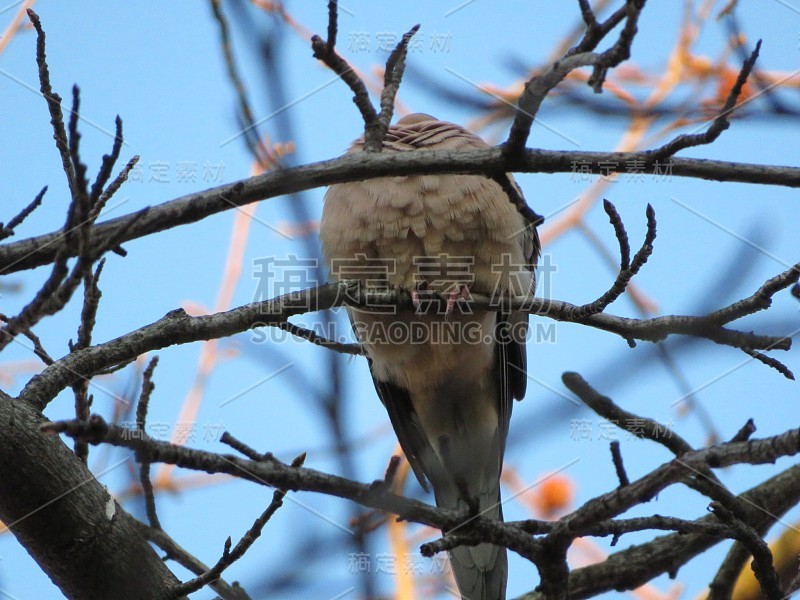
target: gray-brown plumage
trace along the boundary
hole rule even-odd
[[[463,309],[458,304],[444,311],[431,309],[423,313],[424,302],[418,311],[348,311],[355,330],[365,348],[376,390],[388,413],[403,450],[423,487],[430,481],[438,505],[466,513],[476,509],[486,517],[502,519],[499,480],[513,399],[521,399],[525,394],[527,314]],[[456,297],[472,292],[494,296],[533,294],[534,285],[533,266],[539,251],[538,239],[497,183],[479,175],[414,175],[332,185],[326,193],[320,235],[333,279],[361,279],[366,286],[427,290]],[[508,565],[505,549],[486,543],[471,547],[457,547],[449,556],[462,597],[471,600],[504,600]],[[478,137],[455,124],[438,121],[427,114],[407,115],[388,130],[383,145],[384,153],[448,149],[472,149],[489,147]],[[364,150],[361,138],[348,150],[348,154]],[[511,339],[497,332],[510,327]]]

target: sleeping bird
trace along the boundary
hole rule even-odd
[[[389,177],[332,185],[326,192],[320,230],[321,242],[332,280],[357,279],[367,289],[409,291],[415,309],[386,306],[347,310],[356,335],[364,348],[377,394],[384,405],[404,453],[423,488],[432,488],[438,506],[461,512],[466,518],[476,515],[502,520],[500,477],[513,400],[525,395],[527,312],[505,310],[503,298],[532,295],[535,287],[534,266],[540,250],[536,229],[527,223],[497,183],[481,175],[442,174]],[[461,598],[472,600],[504,600],[507,576],[506,549],[486,542],[475,546],[460,546],[448,553]],[[461,127],[424,114],[408,115],[389,128],[383,142],[383,152],[422,152],[430,150],[470,150],[490,147],[482,139]],[[489,296],[497,305],[496,311],[469,307],[471,293]],[[355,140],[347,154],[363,151],[364,139]]]

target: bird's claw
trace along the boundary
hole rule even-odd
[[[425,281],[419,281],[410,291],[411,300],[416,313],[421,314],[426,313],[430,305],[430,300],[424,297],[428,295],[428,283]],[[427,300],[426,304],[422,303]]]
[[[454,310],[456,302],[461,299],[468,299],[470,295],[467,285],[461,285],[447,293],[447,301],[445,311],[445,316],[449,316]]]
[[[441,302],[441,297],[433,290],[429,290],[427,282],[422,281],[407,291],[410,295],[413,306],[417,314],[423,314],[427,313],[434,302]],[[445,294],[446,299],[443,313],[446,318],[454,312],[457,301],[470,298],[470,293],[469,288],[465,285],[458,285]]]

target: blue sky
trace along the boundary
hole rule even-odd
[[[249,175],[251,161],[241,142],[225,142],[237,133],[232,90],[226,78],[208,3],[114,3],[84,0],[67,3],[42,0],[35,5],[48,35],[48,56],[54,89],[67,99],[73,82],[81,85],[82,153],[92,173],[110,147],[115,115],[123,117],[126,143],[120,163],[140,154],[141,179],[127,183],[103,213],[110,218]],[[618,206],[635,247],[643,237],[647,201],[655,206],[660,230],[654,255],[635,281],[665,315],[721,306],[753,292],[764,281],[800,259],[795,190],[670,178],[665,181],[619,181],[603,193]],[[599,418],[576,408],[560,381],[562,371],[577,371],[627,409],[666,422],[693,445],[703,445],[705,432],[696,415],[682,416],[674,404],[684,394],[646,343],[631,351],[619,337],[577,326],[557,323],[552,337],[529,347],[530,378],[527,399],[515,407],[507,461],[529,482],[560,468],[576,482],[578,503],[616,486]],[[507,86],[519,78],[512,61],[538,65],[578,19],[577,3],[458,1],[383,3],[349,0],[342,9],[339,38],[341,53],[366,73],[386,59],[380,43],[420,23],[421,44],[408,58],[409,69],[462,92],[473,92],[472,81]],[[197,447],[216,451],[224,448],[201,433],[224,426],[242,440],[287,460],[308,449],[307,467],[336,471],[324,423],[309,397],[327,376],[325,350],[287,339],[277,349],[244,335],[223,344],[238,355],[220,363],[209,380],[198,422]],[[101,282],[103,296],[94,338],[103,342],[154,320],[187,302],[213,307],[221,277],[234,213],[230,211],[192,225],[126,244],[127,258],[110,255]],[[0,194],[5,222],[48,184],[44,205],[17,232],[19,239],[61,227],[68,196],[44,101],[38,96],[34,33],[20,32],[0,58]],[[674,350],[675,361],[724,439],[752,416],[761,436],[779,433],[797,422],[797,385],[733,349],[702,342]],[[361,124],[348,89],[314,59],[302,38],[286,31],[283,52],[286,100],[295,122],[298,164],[339,156],[359,133]],[[272,492],[240,481],[157,497],[162,521],[173,536],[207,562],[215,561],[228,534],[237,539],[266,505]],[[352,511],[347,503],[309,494],[296,494],[266,528],[264,538],[225,577],[253,584],[281,564],[301,522],[335,536]],[[361,358],[345,362],[348,433],[352,439],[368,439],[358,449],[357,477],[366,482],[381,476],[395,441]],[[797,163],[797,121],[784,120],[737,120],[713,146],[691,149],[681,155],[780,165]],[[761,68],[791,73],[800,68],[800,11],[792,2],[740,3],[739,18],[750,44],[763,37]],[[553,149],[611,150],[623,136],[624,122],[547,101],[528,145]],[[592,300],[608,287],[614,275],[582,235],[572,231],[544,250],[557,268],[552,280],[552,296],[577,303]],[[275,232],[292,223],[286,200],[271,200],[258,207],[233,305],[248,303],[257,294],[256,260],[303,253],[302,239],[287,240]],[[172,428],[194,375],[201,347],[193,345],[161,350],[150,420]],[[635,63],[645,71],[660,71],[679,27],[681,3],[652,3],[644,12],[633,52]],[[0,536],[0,594],[10,598],[58,597],[58,592],[12,537]],[[550,216],[583,194],[591,182],[570,175],[519,175],[527,200],[539,212]],[[236,26],[234,44],[263,131],[282,143],[256,57]],[[411,109],[463,124],[476,116],[475,111],[443,100],[409,77],[399,97]],[[319,579],[313,597],[331,598],[353,586],[344,549],[306,573]],[[672,488],[633,513],[701,517],[708,502],[694,493]],[[796,302],[783,292],[770,312],[743,320],[740,328],[785,334],[800,327]],[[66,339],[75,337],[80,307],[76,302],[35,329],[53,356],[67,353]],[[637,478],[670,457],[662,448],[618,434],[630,476]],[[726,550],[722,545],[679,572],[690,598],[707,582]],[[14,313],[46,277],[46,269],[8,276],[24,293],[0,296],[0,313]],[[784,459],[775,467],[734,467],[719,474],[734,491],[741,491],[792,463]],[[287,2],[290,13],[312,31],[325,34],[326,1]],[[110,417],[112,398],[131,384],[129,373],[97,382],[95,411]],[[512,556],[509,596],[534,588],[537,580],[534,567]],[[694,50],[716,61],[727,33],[712,21]],[[594,207],[585,221],[612,252],[616,242],[600,206]],[[69,417],[72,400],[64,393],[47,409],[49,418]],[[128,480],[124,465],[100,478],[115,493]],[[0,365],[33,358],[23,344],[9,346]],[[93,450],[95,464],[116,465],[125,454]],[[319,218],[324,189],[306,194],[312,218]],[[609,312],[633,316],[636,308],[623,296]],[[592,439],[575,439],[576,419],[588,420]],[[797,372],[800,368],[796,350],[778,357]],[[509,502],[506,519],[523,518],[528,513]],[[0,17],[3,28],[16,9],[11,5]],[[377,533],[376,552],[385,547],[385,534]],[[19,376],[9,390],[17,392],[27,377]],[[626,537],[623,542],[644,541],[643,535]],[[657,586],[666,591],[670,582],[660,577]],[[677,94],[691,102],[692,88]],[[783,97],[796,106],[796,91]],[[800,521],[797,509],[786,522]],[[213,598],[208,589],[194,597]],[[312,314],[297,322],[314,323]]]

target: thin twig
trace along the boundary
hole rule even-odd
[[[554,62],[549,68],[533,77],[525,84],[524,89],[518,100],[516,114],[507,140],[503,145],[504,154],[510,158],[519,157],[525,148],[532,125],[542,103],[554,87],[562,81],[575,69],[585,66],[590,66],[594,69],[587,83],[597,92],[601,91],[608,70],[616,66],[629,58],[631,45],[637,31],[638,19],[644,4],[644,0],[627,0],[624,10],[625,24],[615,44],[605,52],[597,54],[591,52],[603,38],[623,18],[618,11],[601,26],[597,26],[593,16],[581,6],[584,19],[595,25],[589,27],[583,39],[559,60]]]
[[[220,441],[225,444],[233,448],[248,458],[254,461],[275,460],[271,453],[260,453],[235,437],[227,431],[222,434]]]
[[[111,153],[103,155],[96,179],[91,188],[90,196],[92,201],[92,210],[95,210],[99,214],[100,210],[96,210],[99,201],[104,191],[105,186],[110,178],[114,167],[119,157],[123,141],[123,122],[118,114],[115,119],[115,135]]]
[[[244,81],[239,71],[233,50],[228,21],[222,9],[222,4],[220,0],[210,0],[211,8],[219,29],[220,44],[228,78],[234,89],[238,104],[239,117],[244,139],[251,153],[263,169],[267,169],[278,161],[278,156],[264,143],[258,130],[258,125],[251,107]]]
[[[77,345],[72,350],[86,348],[91,345],[92,338],[92,334],[96,321],[97,311],[102,294],[98,286],[99,278],[105,264],[105,259],[100,259],[94,273],[88,272],[84,277],[84,300],[78,334]]]
[[[604,209],[609,217],[609,220],[613,227],[619,244],[620,252],[620,271],[626,271],[630,266],[630,245],[628,235],[621,217],[613,204],[604,198],[603,203]]]
[[[631,413],[616,405],[609,397],[602,395],[586,382],[579,374],[567,372],[562,375],[562,380],[569,390],[576,394],[589,408],[618,427],[639,438],[653,441],[669,449],[679,459],[695,450],[680,435],[654,420]],[[687,468],[686,485],[721,503],[737,515],[743,518],[748,514],[748,507],[740,503],[736,498],[708,467],[704,465],[695,471]]]
[[[638,30],[638,20],[646,0],[626,0],[626,15],[625,24],[617,40],[613,46],[604,52],[599,54],[593,65],[593,71],[587,82],[595,93],[601,93],[603,84],[606,78],[608,70],[618,65],[630,57],[632,43]]]
[[[72,164],[67,133],[64,124],[61,106],[61,97],[53,91],[50,81],[49,70],[46,59],[46,36],[41,24],[39,16],[31,9],[27,9],[27,14],[37,33],[37,49],[36,58],[39,72],[40,90],[47,103],[51,118],[51,123],[57,148],[61,157],[62,167],[67,177],[70,191],[73,197],[77,197],[78,191],[76,185],[75,172]]]
[[[588,27],[582,39],[571,49],[565,54],[568,56],[585,52],[593,51],[611,30],[624,20],[628,13],[628,9],[627,5],[621,7],[602,23],[597,23],[596,18],[587,0],[579,0],[583,20]]]
[[[736,103],[749,76],[758,58],[761,46],[761,40],[759,40],[750,56],[743,65],[721,111],[706,131],[698,134],[685,134],[681,135],[659,148],[650,152],[656,160],[662,160],[675,154],[681,150],[691,147],[713,143],[730,125],[729,118],[730,114],[737,108]]]
[[[197,577],[178,586],[172,590],[172,598],[178,598],[190,594],[219,579],[224,570],[241,558],[260,536],[265,525],[282,505],[287,492],[280,489],[274,492],[272,501],[267,508],[257,519],[233,549],[231,549],[231,537],[226,538],[222,556],[213,567]],[[296,468],[302,467],[305,460],[304,452],[291,463],[291,467]]]
[[[34,353],[47,365],[52,365],[55,361],[49,353],[45,350],[39,337],[34,332],[28,329],[21,333],[32,342],[34,346]]]
[[[610,444],[610,448],[612,459],[620,486],[624,487],[630,484],[630,481],[625,470],[620,448],[620,444],[618,440],[613,440]]]
[[[381,110],[378,116],[379,127],[365,129],[365,136],[364,151],[369,152],[381,152],[383,139],[391,121],[394,110],[395,99],[405,70],[405,63],[409,42],[419,29],[421,25],[416,25],[406,32],[390,55],[385,66],[384,77],[384,86],[381,94],[380,103]]]
[[[13,235],[15,228],[21,224],[41,203],[46,192],[47,192],[48,186],[44,186],[31,202],[9,221],[7,225],[0,224],[0,240],[4,239]]]
[[[99,416],[93,414],[88,422],[66,421],[41,424],[42,431],[80,437],[91,443],[104,443],[133,449],[138,458],[213,473],[227,473],[258,484],[287,489],[322,492],[353,500],[368,507],[384,509],[403,518],[449,531],[455,527],[464,537],[464,543],[471,545],[486,542],[504,545],[539,564],[546,552],[543,542],[534,540],[514,526],[480,516],[475,517],[465,524],[462,515],[457,512],[428,506],[374,487],[311,469],[288,466],[276,461],[252,461],[179,446],[145,436],[139,438],[126,428],[107,423]],[[683,480],[686,467],[698,469],[705,465],[721,468],[735,464],[771,464],[779,457],[796,455],[800,450],[800,429],[794,429],[775,436],[733,444],[725,443],[706,449],[692,452],[660,466],[636,481],[590,500],[581,507],[554,524],[550,535],[561,543],[580,535],[599,521],[610,519],[651,498],[665,489]],[[797,492],[797,466],[787,472],[794,487],[779,498],[761,498],[758,504],[769,512],[765,515],[761,510],[753,511],[753,528],[776,516]]]
[[[154,356],[144,371],[141,389],[136,411],[136,427],[139,432],[144,433],[145,429],[150,399],[155,386],[153,379],[153,374],[158,362],[158,356]],[[159,530],[163,529],[157,514],[154,490],[150,476],[150,462],[142,460],[140,464],[139,472],[146,512],[150,526]]]
[[[93,222],[98,218],[100,213],[109,200],[118,190],[127,179],[131,171],[138,162],[140,158],[137,154],[130,159],[117,176],[106,189],[102,191],[94,205],[90,214],[90,218]]]
[[[365,355],[365,352],[361,345],[356,343],[344,343],[328,339],[309,329],[301,327],[288,321],[284,321],[275,325],[280,329],[289,333],[299,338],[304,339],[316,345],[330,349],[340,353],[358,356]]]
[[[795,380],[795,377],[792,371],[784,364],[780,361],[751,348],[743,347],[741,350],[756,360],[769,367],[774,369],[785,377],[790,380]]]
[[[394,483],[401,461],[400,457],[395,455],[391,457],[386,469],[383,481],[387,488],[391,488]]]
[[[200,575],[208,571],[209,567],[182,547],[163,530],[150,527],[143,523],[136,521],[144,536],[166,553],[166,558],[173,560],[191,572]],[[220,578],[209,584],[220,596],[224,600],[252,600],[237,581],[230,585]]]
[[[769,600],[782,600],[786,597],[781,587],[778,575],[774,568],[772,554],[767,544],[756,531],[738,518],[723,506],[715,502],[709,506],[712,513],[732,528],[735,538],[747,547],[753,558],[751,565],[754,574],[760,586],[763,596]]]
[[[757,429],[752,418],[745,423],[745,425],[729,440],[732,442],[747,441]]]
[[[86,177],[87,167],[80,158],[80,143],[81,135],[78,129],[78,124],[80,116],[80,88],[76,85],[72,86],[72,107],[69,113],[67,132],[68,136],[68,146],[75,179],[75,188],[77,192],[77,197],[73,192],[73,197],[81,200],[75,204],[78,209],[74,217],[74,225],[84,222],[87,219],[91,204],[91,200],[88,190],[88,182]]]
[[[92,334],[96,321],[96,315],[102,294],[98,286],[99,278],[102,272],[105,261],[101,258],[94,273],[88,270],[83,274],[84,298],[76,344],[69,343],[71,352],[90,347],[92,339]],[[76,418],[84,420],[88,419],[91,410],[92,396],[88,394],[89,380],[82,379],[73,385],[75,414]],[[85,442],[76,441],[74,449],[75,453],[85,464],[88,460],[88,446]]]
[[[653,244],[657,232],[654,208],[648,203],[646,211],[647,221],[647,232],[642,246],[628,265],[630,250],[627,235],[621,225],[621,220],[613,204],[605,200],[604,205],[619,241],[621,257],[620,263],[627,266],[621,269],[612,286],[601,296],[593,302],[576,307],[575,311],[570,314],[570,319],[577,320],[600,313],[623,294],[630,281],[647,261],[653,250]]]
[[[370,132],[379,128],[378,115],[369,98],[369,94],[364,83],[354,70],[335,50],[335,35],[338,28],[337,22],[338,18],[337,1],[331,0],[328,5],[329,9],[328,35],[334,38],[325,42],[317,35],[312,36],[311,41],[314,58],[320,60],[340,77],[354,93],[353,100],[361,113],[365,126],[365,138],[370,139]]]
[[[772,298],[776,293],[796,284],[800,278],[800,262],[785,271],[769,279],[763,284],[750,296],[709,314],[708,319],[714,323],[725,324],[768,308],[772,305]]]

